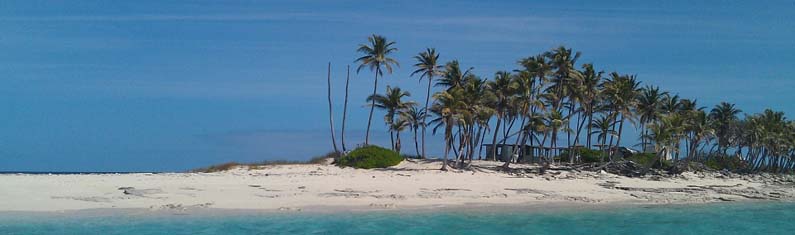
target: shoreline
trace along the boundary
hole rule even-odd
[[[316,164],[262,166],[255,169],[241,168],[216,173],[143,173],[121,174],[34,175],[18,174],[0,175],[0,213],[79,213],[92,210],[127,210],[151,213],[175,213],[210,210],[244,210],[259,213],[275,212],[279,213],[306,212],[310,213],[372,211],[434,211],[461,208],[543,208],[551,206],[560,208],[573,207],[578,208],[628,206],[682,205],[733,202],[758,202],[795,201],[795,185],[790,178],[760,175],[725,175],[713,172],[689,172],[676,176],[633,178],[600,172],[549,170],[547,174],[509,173],[495,170],[501,163],[475,160],[473,171],[438,171],[439,162],[426,160],[408,160],[394,167],[383,169],[363,170]],[[530,172],[537,169],[537,165],[511,164],[515,172]]]
[[[637,203],[627,203],[617,202],[601,204],[573,203],[575,204],[558,202],[552,203],[522,204],[488,204],[466,205],[442,205],[418,207],[407,207],[388,209],[383,209],[364,207],[316,206],[308,206],[300,211],[286,211],[263,209],[196,208],[184,210],[154,210],[138,208],[101,208],[58,211],[0,211],[0,218],[11,216],[22,218],[58,217],[79,218],[115,217],[146,218],[168,217],[179,218],[209,218],[235,216],[314,216],[337,215],[394,214],[412,215],[421,214],[469,213],[504,214],[557,214],[580,213],[594,213],[617,210],[654,210],[662,208],[685,208],[736,207],[760,207],[790,204],[795,204],[795,201],[736,201],[732,202],[681,203],[671,204]]]

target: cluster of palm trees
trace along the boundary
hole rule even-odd
[[[414,135],[414,148],[417,156],[427,157],[425,145],[426,128],[432,128],[433,134],[442,133],[445,145],[443,170],[448,167],[448,155],[452,152],[458,167],[464,167],[475,158],[482,159],[484,143],[520,146],[540,146],[529,151],[525,148],[513,148],[513,156],[527,154],[547,163],[554,160],[558,149],[575,147],[601,149],[612,158],[622,142],[623,133],[631,125],[640,131],[640,146],[644,151],[653,147],[658,156],[672,156],[674,161],[725,162],[742,162],[744,170],[780,172],[792,171],[795,166],[795,123],[787,120],[782,113],[769,110],[740,119],[741,111],[728,103],[717,104],[710,112],[699,106],[695,100],[685,99],[654,86],[642,86],[635,75],[598,71],[591,63],[578,64],[581,53],[562,46],[543,53],[518,60],[518,69],[511,71],[497,71],[491,80],[475,75],[472,68],[462,69],[461,62],[454,60],[442,64],[435,49],[427,49],[415,56],[413,77],[428,80],[424,106],[412,101],[404,101],[412,94],[397,87],[387,87],[385,94],[378,94],[378,78],[393,71],[393,66],[399,66],[398,62],[390,56],[397,51],[396,44],[379,35],[373,35],[357,51],[364,54],[355,61],[360,64],[357,73],[363,68],[370,68],[375,76],[373,92],[367,99],[371,107],[365,144],[369,144],[369,133],[373,110],[377,108],[385,111],[384,121],[389,128],[393,150],[401,151],[400,133],[408,128]],[[569,163],[581,161],[575,151],[566,151]],[[496,147],[485,156],[496,156]],[[431,93],[435,86],[439,91]]]

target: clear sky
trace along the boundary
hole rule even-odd
[[[755,112],[770,108],[794,114],[795,60],[795,5],[794,1],[332,1],[55,1],[0,1],[0,171],[141,171],[180,170],[227,161],[255,161],[273,159],[304,159],[329,151],[325,76],[327,62],[332,62],[335,98],[341,101],[345,69],[358,55],[354,49],[374,32],[397,42],[398,51],[395,56],[403,66],[385,79],[379,90],[385,85],[400,86],[414,93],[416,101],[424,99],[423,86],[410,76],[413,56],[427,47],[435,47],[444,61],[459,59],[464,67],[475,67],[474,73],[489,78],[496,70],[513,70],[519,58],[531,56],[562,44],[583,52],[582,62],[593,62],[599,70],[636,74],[646,84],[656,85],[709,107],[720,101],[734,102],[745,111]],[[372,73],[365,71],[352,77],[348,143],[362,143],[367,115],[364,99],[372,88]],[[388,137],[379,112],[373,120],[377,143],[388,146]],[[442,150],[436,135],[430,153],[438,155]],[[412,150],[410,135],[404,134],[404,149]],[[339,125],[342,102],[335,110]]]

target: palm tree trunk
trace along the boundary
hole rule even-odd
[[[396,136],[395,151],[398,153],[400,153],[401,149],[400,132],[399,129],[397,132],[396,130]]]
[[[622,118],[620,120],[618,134],[617,133],[616,147],[619,147],[622,135],[623,126],[624,122],[624,117],[622,114]],[[611,157],[611,162],[612,160],[612,155]]]
[[[371,123],[375,105],[375,99],[373,99],[371,104],[371,108],[369,114],[368,122],[366,131],[365,146],[369,145],[369,138]],[[374,97],[377,93],[378,75],[380,72],[380,66],[377,65],[375,76],[373,94]]]
[[[486,136],[488,133],[490,129],[491,128],[486,127],[483,133],[481,134],[478,148],[478,160],[482,160],[483,144],[485,141]]]
[[[591,146],[592,136],[592,124],[593,112],[592,112],[589,107],[588,116],[587,135],[587,147],[590,149],[592,145]]]
[[[496,126],[494,132],[492,143],[492,148],[490,152],[491,152],[489,156],[490,160],[495,160],[496,162],[496,153],[497,145],[496,147],[497,140],[497,136],[499,132],[500,125],[502,120],[502,119],[498,114],[497,119],[497,121]]]
[[[420,154],[418,142],[418,137],[417,139],[418,134],[417,129],[419,128],[413,128],[413,138],[415,146],[415,149],[417,156],[420,156]]]
[[[347,107],[348,103],[349,87],[350,70],[350,66],[348,64],[347,68],[346,83],[345,90],[345,94],[343,111],[342,124],[341,137],[341,141],[343,152],[347,151],[347,149],[345,143],[345,131],[346,123]]]
[[[426,119],[429,109],[428,111],[429,102],[431,95],[431,86],[433,78],[433,76],[429,74],[428,79],[428,83],[427,92],[424,111],[423,113],[422,138],[422,153],[421,158],[425,159],[426,157],[426,128],[427,124]]]
[[[524,128],[526,120],[526,115],[523,115],[522,120],[520,126],[519,136],[517,136],[517,140],[513,146],[512,153],[510,157],[505,163],[502,167],[505,169],[509,168],[510,164],[513,160],[513,156],[516,155],[518,160],[518,156],[522,147],[518,146],[521,142],[524,137]]]
[[[390,139],[391,149],[394,150],[395,150],[394,132],[390,130],[389,132],[390,134]]]
[[[447,123],[446,122],[445,133],[445,148],[443,161],[443,165],[441,169],[442,171],[446,171],[447,169],[447,165],[449,152],[452,142],[452,127],[448,126],[451,124]]]
[[[337,147],[335,134],[333,118],[332,96],[331,95],[331,79],[330,74],[331,64],[329,61],[328,65],[327,74],[328,101],[329,113],[329,117],[331,134],[332,142],[334,150],[334,154],[339,152]]]

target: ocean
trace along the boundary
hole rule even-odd
[[[301,212],[279,213],[203,213],[183,215],[140,213],[30,213],[0,212],[0,234],[38,234],[45,235],[78,234],[139,235],[158,234],[223,235],[268,234],[465,234],[633,234],[795,234],[795,203],[720,203],[701,205],[609,206],[582,208],[569,207],[557,208],[510,208],[446,209],[439,211],[422,210],[418,211],[328,212],[317,213]]]

